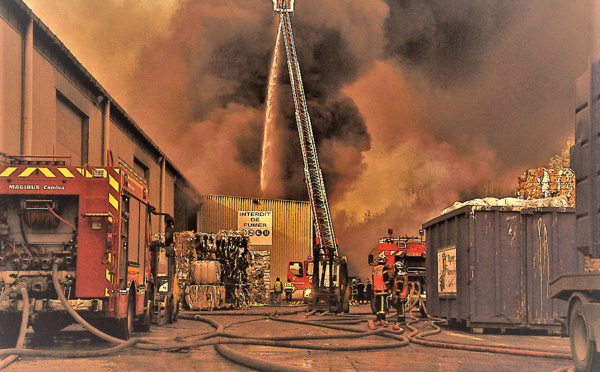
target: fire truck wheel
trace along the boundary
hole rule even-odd
[[[424,318],[428,318],[428,315],[426,309],[426,303],[424,300],[420,302],[419,310],[422,317]]]
[[[370,304],[371,310],[373,315],[377,314],[377,311],[375,301],[375,296],[372,296],[370,300]]]
[[[123,340],[130,340],[133,329],[134,313],[134,305],[133,296],[130,296],[127,309],[127,314],[126,318],[117,320],[116,324],[115,337],[119,338]]]
[[[64,328],[73,323],[71,316],[64,316],[56,314],[52,316],[45,316],[38,313],[33,319],[31,323],[32,328],[36,336],[42,338],[46,338],[50,337],[53,333],[57,332]]]
[[[349,313],[350,311],[350,303],[349,305],[350,297],[350,289],[346,284],[345,292],[344,290],[342,301],[342,309],[341,309],[343,313]]]
[[[172,296],[168,298],[167,309],[167,320],[168,324],[172,324],[174,322],[175,318],[175,304]]]
[[[20,328],[21,324],[21,314],[14,315],[12,314],[6,314],[2,313],[0,317],[1,321],[0,322],[0,348],[15,348],[19,335]]]
[[[174,321],[177,321],[179,316],[179,301],[177,301],[175,305]]]
[[[569,316],[569,328],[571,351],[576,371],[582,372],[597,371],[600,366],[600,353],[597,352],[595,342],[590,339],[590,324],[583,309],[583,305],[580,300],[574,303]]]
[[[139,332],[149,332],[151,327],[151,323],[152,321],[151,317],[153,313],[152,301],[147,301],[147,305],[145,310],[143,314],[139,316],[137,320],[134,322],[133,327],[134,331]]]

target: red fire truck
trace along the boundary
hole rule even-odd
[[[45,334],[60,330],[74,321],[67,313],[58,295],[59,291],[63,293],[71,307],[88,322],[122,339],[128,339],[133,329],[146,332],[151,325],[154,284],[151,250],[159,247],[150,245],[150,217],[154,210],[150,205],[145,181],[124,163],[114,166],[69,166],[67,157],[9,156],[3,154],[0,158],[0,293],[17,284],[25,285],[32,302],[29,323],[36,333]],[[12,347],[17,338],[23,304],[21,298],[12,295],[0,304],[0,340]],[[164,242],[158,245],[168,246],[172,241],[172,223],[167,223]],[[57,280],[59,289],[54,286],[53,280]]]
[[[310,257],[304,261],[288,261],[288,268],[287,277],[293,284],[296,290],[302,291],[304,301],[307,303],[312,293],[312,277],[314,266],[314,261],[312,257]]]
[[[403,263],[410,290],[417,299],[412,300],[416,302],[422,303],[420,297],[425,294],[426,274],[426,268],[425,264],[426,256],[426,247],[422,230],[419,237],[393,237],[393,229],[388,229],[389,236],[379,240],[378,244],[370,253],[368,257],[368,263],[372,266],[376,266],[380,256],[386,257],[386,266],[390,274],[390,278],[395,278],[394,264],[399,261]],[[392,295],[397,297],[396,291],[402,290],[392,285]],[[370,298],[373,307],[374,300]],[[419,310],[424,311],[424,309]]]

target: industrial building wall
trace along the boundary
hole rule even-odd
[[[187,183],[172,164],[167,162],[165,169],[164,199],[161,204],[161,175],[164,155],[95,80],[46,26],[19,0],[0,0],[0,103],[0,152],[18,155],[71,155],[71,165],[81,165],[85,164],[100,165],[104,164],[104,117],[108,117],[108,147],[112,152],[115,166],[121,158],[148,180],[150,202],[157,210],[173,215],[175,211],[175,182],[186,184],[192,192],[181,198],[187,209],[198,210],[199,195]],[[31,153],[24,154],[24,121],[22,114],[24,100],[31,105]],[[32,51],[32,97],[24,97],[25,56],[27,50]],[[33,20],[33,43],[28,45],[26,41],[27,26]],[[155,216],[152,220],[152,231],[158,231],[162,217]],[[197,228],[193,217],[194,226],[183,225],[184,230]],[[103,116],[107,107],[111,115]],[[187,221],[189,216],[179,216]]]
[[[239,230],[239,211],[272,211],[272,241],[270,245],[250,245],[252,250],[265,250],[270,252],[271,262],[271,287],[278,276],[283,282],[287,276],[287,263],[291,260],[301,261],[306,260],[312,251],[313,234],[311,210],[309,202],[245,198],[211,195],[204,195],[200,209],[199,232],[215,233],[221,230]]]
[[[19,31],[20,24],[14,16],[11,17],[8,9],[4,3],[0,2],[0,16],[5,20],[0,23],[0,51],[3,55],[0,59],[0,121],[1,125],[0,136],[0,147],[1,151],[9,152],[18,154],[20,149],[21,103],[21,95],[22,83],[21,78],[22,72],[22,45],[23,41]]]

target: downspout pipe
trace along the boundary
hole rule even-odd
[[[110,140],[110,101],[108,98],[104,98],[104,107],[102,115],[103,143],[103,153],[102,157],[104,166],[108,166],[110,161],[109,157],[108,152],[110,148],[109,146]]]
[[[21,155],[32,155],[33,129],[33,122],[32,118],[33,112],[33,19],[29,18],[26,28],[23,43],[23,61],[22,84],[22,114],[21,118],[22,134]]]
[[[166,189],[165,191],[166,185],[166,157],[164,156],[160,158],[161,173],[160,171],[160,192],[159,211],[162,213],[166,213],[165,211]],[[164,219],[160,218],[159,221],[159,231],[164,231],[165,226],[164,223]]]

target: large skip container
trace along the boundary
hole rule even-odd
[[[426,230],[427,244],[427,310],[430,315],[464,323],[475,330],[490,328],[515,328],[555,330],[560,328],[554,320],[567,315],[566,302],[548,298],[548,282],[562,273],[576,272],[582,268],[583,261],[574,248],[575,230],[575,210],[571,208],[560,208],[550,207],[520,210],[504,207],[465,206],[427,222],[422,226]]]

